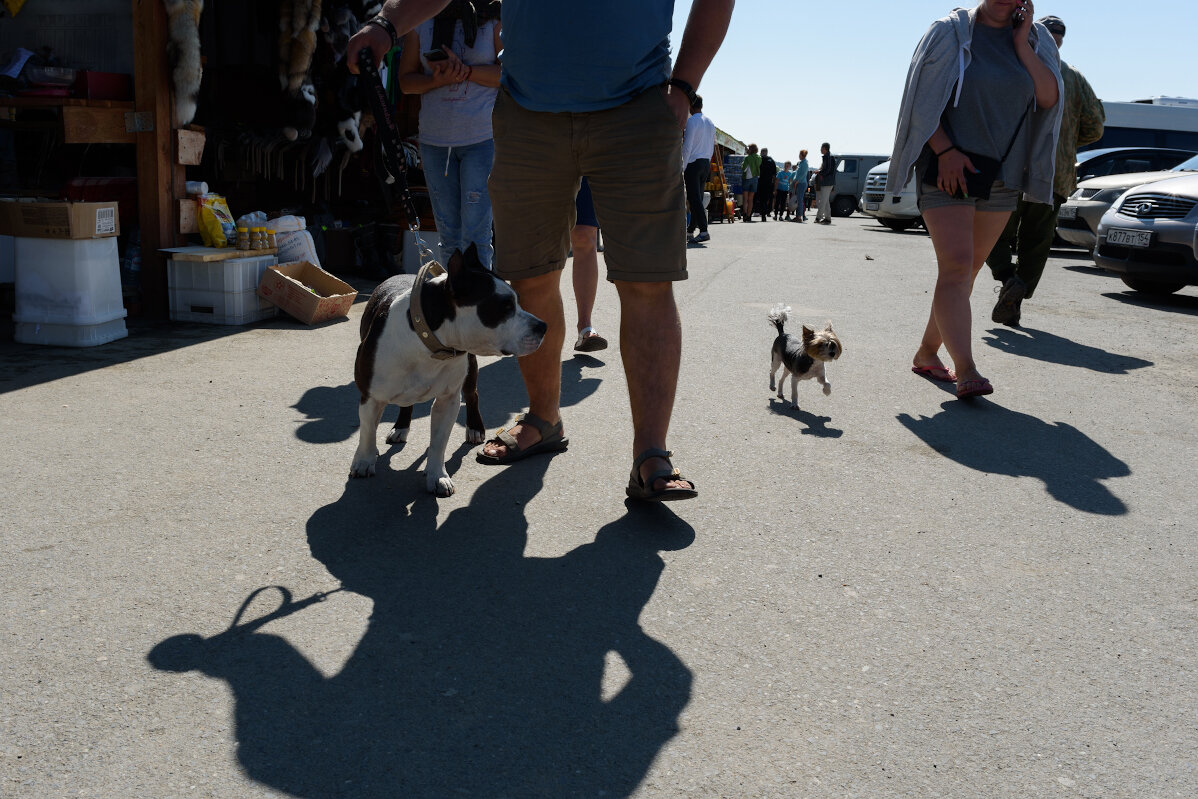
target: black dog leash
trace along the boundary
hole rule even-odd
[[[444,273],[444,268],[436,259],[433,253],[420,236],[419,216],[406,177],[407,171],[400,136],[371,49],[363,48],[358,54],[360,74],[366,78],[362,83],[375,119],[383,164],[390,177],[388,183],[397,184],[409,227],[420,252],[421,267],[411,290],[409,315],[418,337],[437,359],[446,360],[458,357],[464,353],[443,345],[426,322],[421,303],[421,291],[426,280]]]

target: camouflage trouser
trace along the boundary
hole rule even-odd
[[[1031,202],[1021,199],[986,261],[995,280],[1005,283],[1011,276],[1018,276],[1027,286],[1025,297],[1030,298],[1042,275],[1055,235],[1057,213],[1065,198],[1054,194],[1054,203],[1050,205]]]

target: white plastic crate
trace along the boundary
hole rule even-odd
[[[89,347],[101,345],[128,336],[124,317],[106,322],[89,325],[79,325],[27,322],[17,322],[14,327],[14,341],[22,343],[54,346],[77,347]]]
[[[271,303],[257,296],[257,287],[261,276],[267,268],[278,263],[274,255],[260,255],[219,261],[208,262],[172,259],[168,263],[168,285],[170,316],[172,320],[216,324],[241,325],[277,316],[278,308]]]
[[[240,325],[275,317],[279,309],[268,301],[259,297],[255,289],[247,292],[229,293],[203,290],[177,289],[171,288],[170,293],[170,316],[172,320],[213,324]]]
[[[18,323],[93,326],[125,318],[116,238],[72,240],[17,237],[15,241],[15,302],[14,321]]]

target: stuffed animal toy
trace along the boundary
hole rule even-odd
[[[167,54],[171,66],[175,97],[174,122],[176,127],[187,125],[194,119],[197,109],[197,100],[202,78],[201,46],[198,27],[204,4],[203,0],[164,0],[168,21],[168,37]]]

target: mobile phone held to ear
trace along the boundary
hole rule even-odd
[[[442,50],[430,50],[423,53],[424,59],[429,62],[435,62],[447,60],[449,56]]]
[[[1024,22],[1024,8],[1021,6],[1014,11],[1011,18],[1012,22],[1012,27],[1018,27]]]

